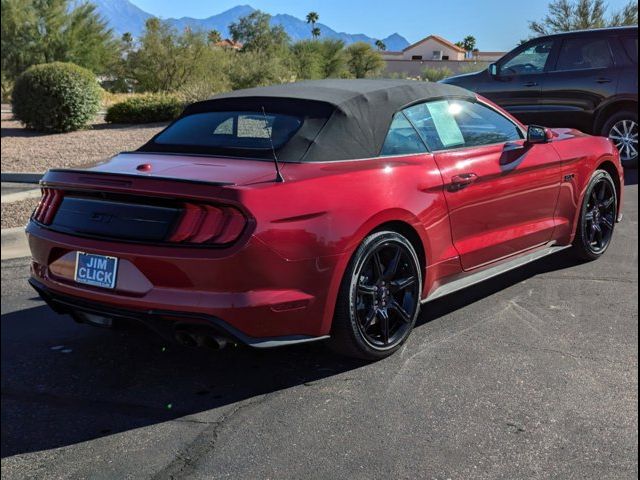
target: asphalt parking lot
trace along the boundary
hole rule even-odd
[[[623,223],[618,225],[611,250],[597,263],[578,264],[565,254],[553,256],[479,286],[427,305],[411,338],[398,354],[371,365],[337,357],[318,344],[262,352],[241,347],[215,352],[168,346],[139,328],[111,331],[79,325],[48,310],[27,285],[28,260],[2,261],[2,478],[155,478],[342,478],[357,479],[390,478],[564,478],[622,479],[638,477],[638,199],[637,170],[629,172]]]

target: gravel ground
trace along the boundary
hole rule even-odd
[[[108,158],[121,151],[135,149],[144,143],[162,128],[166,123],[158,123],[135,126],[107,124],[100,118],[87,130],[61,134],[44,134],[27,130],[8,113],[2,113],[1,124],[1,142],[2,172],[45,172],[48,168],[61,167],[81,167]],[[29,198],[28,200],[2,205],[1,216],[1,229],[24,225],[38,200]]]
[[[2,203],[1,214],[1,229],[17,227],[25,225],[27,222],[31,213],[40,199],[34,198],[12,203]]]
[[[79,167],[109,158],[121,151],[135,149],[147,141],[166,124],[158,123],[135,126],[107,124],[100,118],[87,130],[61,134],[44,134],[27,130],[17,121],[13,119],[11,114],[3,113],[1,121],[1,141],[2,172],[44,172],[50,168]]]

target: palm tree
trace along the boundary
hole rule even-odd
[[[307,24],[310,24],[312,28],[311,31],[312,37],[315,39],[319,37],[321,32],[320,31],[320,30],[317,26],[316,28],[316,24],[319,20],[319,14],[316,12],[311,11],[313,12],[309,12],[306,16],[306,20]]]
[[[474,36],[470,35],[467,35],[462,41],[462,48],[463,48],[468,52],[472,52],[476,47],[476,40]]]
[[[379,51],[384,51],[386,50],[386,46],[384,42],[383,41],[378,39],[378,40],[375,41],[375,45]]]
[[[220,32],[214,29],[211,29],[207,34],[207,40],[209,44],[215,44],[221,41],[222,39]]]

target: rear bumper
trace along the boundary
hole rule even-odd
[[[210,328],[222,336],[255,348],[267,348],[304,343],[326,339],[328,335],[319,337],[299,335],[260,338],[248,336],[223,320],[211,315],[158,309],[140,310],[131,310],[94,302],[90,302],[58,293],[48,288],[36,280],[32,278],[28,282],[53,311],[60,314],[71,314],[77,312],[90,313],[114,318],[118,318],[135,321],[143,324],[167,340],[174,341],[176,331],[183,327],[196,326],[202,326]]]
[[[127,244],[80,238],[51,231],[32,222],[27,226],[27,237],[32,254],[31,283],[51,306],[64,313],[74,310],[126,318],[143,319],[151,326],[157,323],[198,323],[211,326],[242,343],[259,347],[275,346],[324,338],[329,334],[335,301],[334,285],[340,277],[341,256],[329,257],[316,257],[295,261],[285,259],[261,241],[252,237],[244,245],[224,251],[212,249],[179,249],[160,246]],[[111,290],[82,285],[74,281],[74,259],[77,251],[114,256],[120,260],[115,289]]]

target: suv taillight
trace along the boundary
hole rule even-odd
[[[232,207],[224,206],[215,206],[190,203],[185,203],[181,215],[173,232],[168,239],[168,242],[192,244],[226,244],[234,241],[242,234],[247,222],[246,217],[238,210]]]
[[[52,221],[62,201],[64,195],[63,191],[49,188],[42,188],[42,197],[32,216],[34,220],[42,224],[49,225]]]

